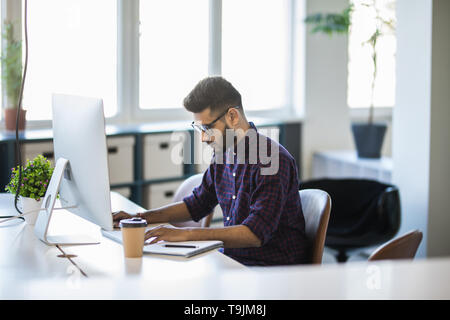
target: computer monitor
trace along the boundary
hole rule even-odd
[[[110,190],[104,115],[102,99],[82,97],[68,95],[54,94],[52,98],[53,120],[53,135],[54,151],[56,163],[54,172],[43,200],[42,208],[35,225],[35,234],[43,241],[48,244],[79,244],[98,243],[98,240],[88,236],[70,236],[64,235],[52,236],[47,233],[52,213],[58,193],[62,207],[71,207],[69,211],[97,225],[106,230],[113,230],[113,225],[111,209]]]

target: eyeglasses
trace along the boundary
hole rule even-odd
[[[241,107],[239,106],[236,106],[228,108],[224,113],[223,113],[213,121],[208,124],[201,124],[195,123],[195,121],[192,122],[191,125],[194,129],[201,133],[204,132],[208,134],[214,123],[215,123],[221,118],[227,114],[229,110],[233,108],[238,109]]]

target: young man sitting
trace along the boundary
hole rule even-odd
[[[305,235],[305,224],[301,205],[297,167],[294,159],[285,148],[269,138],[258,133],[253,123],[246,120],[240,94],[228,81],[221,77],[208,77],[199,82],[184,100],[184,107],[193,114],[195,120],[191,125],[202,134],[202,141],[214,148],[214,155],[210,165],[203,175],[202,183],[194,189],[191,195],[186,197],[182,201],[159,208],[153,209],[137,214],[149,223],[179,222],[191,220],[198,221],[212,212],[215,206],[219,203],[224,217],[224,228],[192,228],[158,227],[147,231],[146,239],[154,238],[151,243],[160,241],[221,240],[224,244],[223,253],[246,265],[282,265],[307,263],[308,247]],[[121,219],[129,218],[131,214],[122,211],[112,214],[116,226]]]

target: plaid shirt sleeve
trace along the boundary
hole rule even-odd
[[[262,246],[269,242],[273,234],[278,228],[282,210],[286,202],[286,192],[285,183],[283,183],[282,178],[279,174],[273,175],[261,175],[259,172],[256,179],[256,187],[251,196],[250,202],[250,209],[249,216],[241,223],[248,227],[261,241]]]
[[[198,187],[194,188],[192,194],[182,199],[186,205],[193,220],[197,222],[204,217],[211,213],[215,207],[218,203],[218,200],[216,194],[214,182],[214,166],[212,163],[205,172],[203,176],[202,183]]]

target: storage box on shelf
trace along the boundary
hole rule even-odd
[[[165,134],[151,134],[144,136],[144,157],[143,161],[144,173],[144,180],[151,180],[167,178],[180,177],[184,175],[184,167],[183,158],[184,154],[183,150],[186,145],[186,140],[188,137],[186,133],[177,132],[173,134],[169,133]]]
[[[131,183],[134,181],[133,170],[133,159],[134,137],[130,136],[123,137],[107,137],[108,158],[109,176],[111,185],[118,184]],[[27,142],[22,145],[23,163],[26,163],[27,159],[30,160],[34,159],[37,155],[41,154],[51,162],[54,167],[55,164],[53,142],[51,141],[45,141],[43,142]]]
[[[134,180],[134,166],[133,168],[134,161],[133,152],[134,148],[135,140],[133,136],[122,136],[118,137],[107,137],[108,158],[108,162],[110,182],[111,185],[132,183]]]
[[[51,162],[53,167],[55,164],[54,154],[53,141],[46,141],[44,142],[27,142],[22,145],[22,163],[25,164],[27,160],[32,160],[40,154],[47,158]]]
[[[175,193],[183,181],[184,180],[169,182],[159,183],[155,183],[151,184],[146,187],[146,194],[144,204],[145,207],[149,209],[152,208],[158,208],[166,205],[172,203]]]

